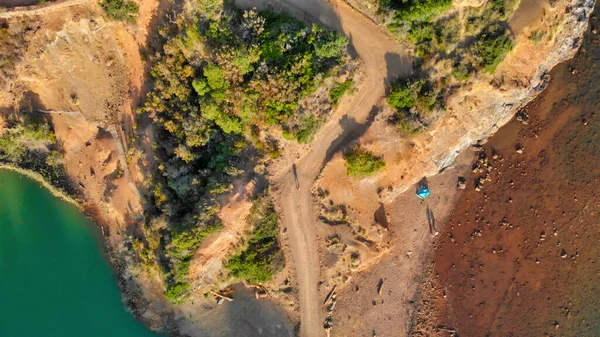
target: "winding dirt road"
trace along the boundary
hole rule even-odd
[[[410,73],[412,68],[405,51],[377,25],[342,1],[334,0],[329,4],[320,0],[283,0],[276,2],[268,2],[260,0],[238,0],[236,3],[243,8],[273,9],[285,11],[297,17],[320,24],[344,33],[350,40],[350,52],[362,59],[365,77],[353,98],[344,100],[332,118],[338,122],[328,122],[314,139],[310,152],[296,161],[296,173],[299,184],[297,188],[292,167],[278,179],[280,191],[277,201],[283,211],[282,218],[287,231],[287,240],[296,274],[300,300],[301,337],[315,337],[324,335],[321,300],[317,297],[320,265],[314,226],[316,217],[313,211],[311,189],[319,173],[336,151],[361,135],[367,127],[385,93],[388,80]]]

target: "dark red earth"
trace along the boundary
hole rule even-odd
[[[600,21],[593,15],[581,48],[575,58],[556,67],[551,73],[552,80],[547,89],[520,113],[520,121],[515,119],[505,126],[483,146],[482,158],[487,158],[490,168],[490,178],[479,192],[474,189],[478,178],[485,177],[485,171],[471,174],[467,181],[467,190],[462,195],[455,210],[448,218],[435,257],[435,272],[440,294],[436,301],[442,316],[443,326],[454,329],[459,336],[473,337],[484,336],[561,336],[600,337],[600,34]]]

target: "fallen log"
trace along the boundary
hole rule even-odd
[[[225,300],[230,301],[230,302],[233,301],[233,298],[223,295],[213,291],[210,291],[210,293],[219,298],[221,298]]]
[[[336,289],[337,285],[336,283],[326,297],[324,303],[323,301],[323,305],[325,305],[327,303],[334,293]]]

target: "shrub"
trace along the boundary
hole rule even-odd
[[[313,138],[315,134],[319,128],[321,124],[321,120],[313,114],[309,114],[301,119],[299,124],[295,128],[294,132],[295,138],[299,143],[309,143]]]
[[[513,48],[513,41],[508,31],[494,25],[489,27],[479,35],[478,39],[472,47],[472,51],[480,67],[484,68],[488,73],[494,73],[497,66]]]
[[[137,19],[137,15],[139,10],[139,5],[133,1],[127,0],[105,0],[100,3],[100,5],[104,10],[107,16],[113,20],[124,21],[131,23],[135,23]]]
[[[410,25],[410,29],[408,33],[409,39],[414,43],[418,43],[429,42],[433,41],[436,34],[435,28],[433,24],[428,22],[412,22]]]
[[[531,32],[529,37],[527,38],[530,40],[534,42],[534,43],[538,43],[541,42],[547,32],[540,30],[535,30]]]
[[[389,104],[398,111],[403,110],[407,111],[415,107],[421,115],[431,111],[436,102],[436,96],[430,83],[424,79],[403,79],[392,85],[392,89],[387,99]]]
[[[273,275],[283,267],[280,248],[278,238],[279,229],[278,224],[278,218],[273,204],[266,194],[256,200],[255,201],[248,221],[250,226],[249,237],[247,245],[241,252],[232,256],[225,265],[234,277],[254,283],[263,283],[272,279]]]
[[[430,21],[451,6],[451,0],[384,0],[383,5],[397,10],[396,16],[396,20],[401,21]]]
[[[347,92],[352,90],[354,85],[354,83],[352,79],[347,79],[347,80],[341,83],[336,84],[331,90],[329,96],[330,94],[330,98],[332,105],[337,106],[338,103],[342,96]]]
[[[457,80],[461,82],[465,82],[470,78],[472,71],[469,64],[465,62],[459,62],[455,64],[453,69],[452,74]]]
[[[369,175],[375,173],[384,168],[385,164],[384,160],[380,157],[375,156],[372,152],[364,150],[358,147],[355,147],[347,152],[344,156],[346,162],[347,174],[350,176],[364,176]]]

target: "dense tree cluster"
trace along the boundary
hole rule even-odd
[[[308,26],[286,15],[273,13],[240,12],[236,10],[230,10],[193,21],[183,21],[174,26],[163,27],[161,32],[165,40],[163,49],[151,70],[154,85],[141,112],[149,115],[156,125],[156,141],[154,145],[157,171],[151,183],[149,201],[155,206],[148,211],[148,219],[145,229],[148,252],[143,255],[158,263],[165,273],[168,297],[178,302],[187,294],[187,265],[205,234],[220,226],[216,215],[219,208],[214,196],[230,191],[230,182],[242,173],[241,166],[251,157],[265,153],[275,156],[279,155],[279,146],[272,138],[264,137],[262,130],[274,129],[300,140],[309,139],[316,128],[315,119],[297,114],[299,100],[313,91],[328,71],[338,64],[346,52],[347,40],[341,35],[323,30],[316,25]]]

